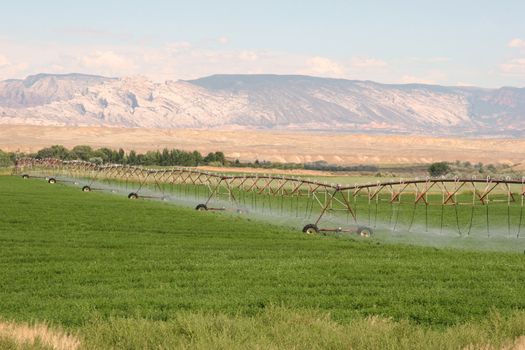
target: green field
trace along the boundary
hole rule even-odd
[[[63,329],[75,336],[85,348],[233,348],[342,348],[422,348],[456,348],[474,344],[509,344],[525,332],[525,254],[440,249],[389,243],[380,237],[369,239],[328,236],[309,236],[257,220],[211,212],[201,212],[158,201],[129,201],[125,197],[101,193],[81,193],[78,188],[61,185],[51,186],[40,180],[0,177],[0,319],[11,322],[48,323],[53,328]],[[16,343],[0,332],[0,346],[16,348]]]
[[[377,237],[385,242],[419,244],[428,246],[494,250],[520,252],[525,248],[525,211],[521,203],[521,194],[519,186],[510,187],[517,201],[507,203],[507,193],[495,192],[490,196],[490,205],[482,205],[476,200],[473,205],[472,192],[465,191],[457,195],[456,200],[465,205],[454,205],[441,206],[442,194],[433,192],[427,198],[432,205],[425,207],[423,200],[414,206],[414,193],[400,195],[400,202],[392,204],[390,194],[384,193],[377,196],[375,200],[369,201],[366,192],[354,197],[351,193],[345,192],[357,217],[357,224],[340,203],[334,202],[333,211],[327,210],[318,226],[322,228],[350,227],[360,225],[373,228]],[[295,230],[301,230],[304,226],[315,222],[321,211],[321,204],[326,200],[324,192],[317,193],[320,204],[314,197],[303,191],[291,196],[260,194],[255,191],[248,192],[237,189],[231,190],[236,201],[230,201],[223,188],[223,194],[215,197],[209,202],[209,207],[234,209],[241,208],[245,216],[277,224]],[[122,196],[135,191],[140,187],[140,195],[159,197],[165,196],[166,201],[190,207],[206,202],[211,190],[205,185],[171,184],[160,184],[160,188],[152,183],[146,183],[142,187],[137,183],[112,180],[102,180],[92,186],[107,189],[116,189]],[[91,181],[78,179],[78,188]],[[484,184],[479,184],[479,191],[483,190]]]

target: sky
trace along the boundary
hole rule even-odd
[[[3,0],[0,4],[0,79],[20,78],[39,73],[66,73],[75,72],[119,77],[140,75],[159,81],[197,78],[214,74],[298,74],[393,83],[426,83],[430,84],[493,87],[510,86],[525,87],[525,0],[456,0],[336,1],[249,0],[193,1],[130,0],[46,1]]]

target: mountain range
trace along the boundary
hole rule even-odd
[[[141,77],[113,78],[81,74],[37,74],[22,80],[13,79],[0,82],[0,124],[13,124],[134,127],[167,129],[182,128],[221,128],[305,130],[371,133],[395,133],[474,136],[484,135],[521,137],[525,135],[525,88],[504,87],[495,89],[414,84],[382,84],[370,81],[360,81],[291,75],[215,75],[194,80],[157,82]]]

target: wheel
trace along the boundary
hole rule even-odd
[[[23,174],[22,177],[24,179],[28,179],[29,177],[29,175],[27,174]]]
[[[82,189],[83,192],[91,192],[91,190],[90,186],[84,186]]]
[[[55,184],[56,183],[56,179],[54,178],[49,178],[48,181],[49,184]]]
[[[198,211],[207,211],[208,209],[206,205],[204,204],[198,204],[195,209]]]
[[[362,237],[371,237],[373,233],[373,230],[371,228],[365,227],[359,227],[357,231],[358,234]]]
[[[307,234],[310,235],[317,234],[319,231],[318,227],[316,225],[312,224],[305,225],[302,231]]]
[[[139,197],[137,193],[132,193],[134,192],[130,193],[128,196],[128,199],[138,199]]]

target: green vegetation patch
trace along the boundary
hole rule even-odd
[[[125,319],[112,319],[108,321],[95,320],[82,331],[83,344],[88,348],[149,349],[163,348],[168,349],[182,348],[187,349],[357,349],[456,349],[469,348],[474,349],[507,348],[519,348],[525,344],[525,337],[520,338],[525,328],[525,315],[519,312],[506,318],[496,313],[492,313],[480,323],[466,324],[451,327],[444,330],[436,330],[412,324],[406,321],[396,322],[388,318],[372,317],[354,319],[350,323],[342,324],[335,322],[329,314],[311,311],[298,311],[277,307],[270,307],[251,317],[236,315],[209,315],[198,313],[184,313],[169,321],[160,321]]]
[[[3,318],[21,322],[38,320],[72,329],[79,329],[93,323],[93,318],[143,322],[174,322],[181,313],[251,317],[276,306],[299,312],[314,310],[330,314],[332,320],[342,327],[355,321],[377,316],[437,330],[467,322],[480,322],[493,312],[506,317],[525,307],[525,256],[521,254],[464,251],[386,244],[374,239],[342,239],[335,237],[312,237],[256,221],[209,212],[199,212],[165,203],[143,200],[131,201],[123,197],[101,193],[82,193],[77,188],[12,177],[0,177],[0,312]]]

